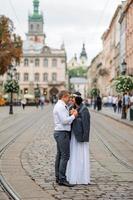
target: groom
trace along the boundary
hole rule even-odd
[[[70,95],[68,91],[66,90],[64,90],[59,93],[59,99],[54,108],[53,113],[55,127],[54,132],[54,137],[56,141],[57,145],[57,152],[55,164],[55,170],[56,182],[60,185],[71,187],[74,185],[69,184],[69,183],[66,179],[66,171],[67,163],[69,159],[70,155],[70,138],[71,124],[75,118],[78,114],[76,110],[73,110],[73,112],[71,116],[69,116],[69,111],[67,107],[67,103],[69,102]]]

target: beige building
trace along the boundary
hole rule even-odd
[[[122,6],[118,6],[112,19],[108,29],[103,35],[102,37],[103,45],[103,60],[102,65],[103,63],[103,68],[107,70],[108,74],[108,76],[106,76],[105,87],[105,94],[107,95],[111,94],[112,96],[115,92],[115,91],[112,86],[112,81],[118,76],[119,72],[119,59],[120,39],[120,26],[119,21],[121,13]]]
[[[39,13],[39,0],[34,0],[33,3],[34,10],[32,15],[29,15],[28,20],[28,32],[26,35],[26,41],[24,41],[23,46],[23,56],[21,60],[20,64],[17,65],[17,78],[19,82],[22,96],[24,95],[22,94],[30,94],[34,95],[34,90],[38,87],[40,90],[41,94],[44,94],[48,99],[52,97],[53,95],[57,95],[59,91],[65,88],[66,76],[66,53],[63,44],[60,49],[54,49],[48,46],[45,41],[46,36],[43,30],[44,26],[43,27],[44,24],[43,15]],[[5,74],[5,78],[6,80],[6,76]]]
[[[103,48],[102,52],[95,57],[92,61],[88,70],[88,80],[89,90],[90,90],[94,87],[96,87],[100,89],[100,92],[102,96],[106,96],[110,94],[112,95],[115,94],[115,91],[113,87],[112,86],[112,81],[118,76],[120,68],[119,66],[120,54],[120,25],[119,21],[122,10],[122,6],[118,6],[111,21],[108,29],[106,30],[102,36]]]
[[[128,0],[124,11],[126,19],[126,64],[127,62],[126,70],[126,74],[128,75],[132,75],[133,77],[133,0]]]
[[[91,62],[90,66],[89,66],[87,75],[88,83],[88,90],[90,94],[91,89],[97,87],[95,88],[99,88],[100,92],[101,97],[102,96],[105,96],[105,85],[108,74],[107,70],[104,68],[103,67],[103,63],[102,65],[103,59],[103,52],[100,52]]]

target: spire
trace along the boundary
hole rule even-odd
[[[29,15],[29,20],[32,21],[36,20],[37,21],[43,21],[43,15],[39,13],[39,0],[33,0],[33,14],[31,15]]]
[[[61,45],[61,49],[64,50],[65,50],[65,47],[64,40]]]
[[[83,43],[82,51],[80,55],[80,58],[84,58],[83,57],[87,59],[87,55],[85,47],[85,44]]]
[[[77,56],[75,52],[74,57],[75,61],[77,61]]]
[[[40,14],[39,13],[39,9],[38,11],[39,5],[39,0],[34,0],[33,2],[34,10],[33,14],[36,15]]]

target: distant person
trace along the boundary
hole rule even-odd
[[[112,106],[115,113],[116,113],[117,108],[118,98],[115,96],[113,96],[112,101]]]
[[[45,98],[43,94],[40,98],[40,105],[41,109],[43,109],[45,102]]]
[[[121,113],[122,107],[122,101],[121,97],[118,97],[118,104],[117,105],[118,109],[118,113]]]
[[[111,107],[112,107],[112,101],[113,99],[111,95],[110,95],[107,97],[108,101],[108,106]]]
[[[102,108],[102,100],[100,96],[98,94],[96,101],[97,109],[99,112]]]
[[[27,102],[25,98],[24,97],[21,101],[21,103],[23,110],[24,110]]]

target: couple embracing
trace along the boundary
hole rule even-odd
[[[53,112],[55,128],[54,133],[54,137],[56,141],[57,147],[57,152],[55,164],[55,170],[56,182],[60,185],[71,187],[77,184],[89,184],[90,182],[90,175],[89,144],[90,122],[90,115],[88,110],[86,106],[82,103],[82,99],[80,95],[78,93],[72,97],[73,104],[73,108],[71,109],[68,108],[68,104],[70,104],[70,95],[68,91],[64,90],[59,93],[59,99],[54,108]]]

